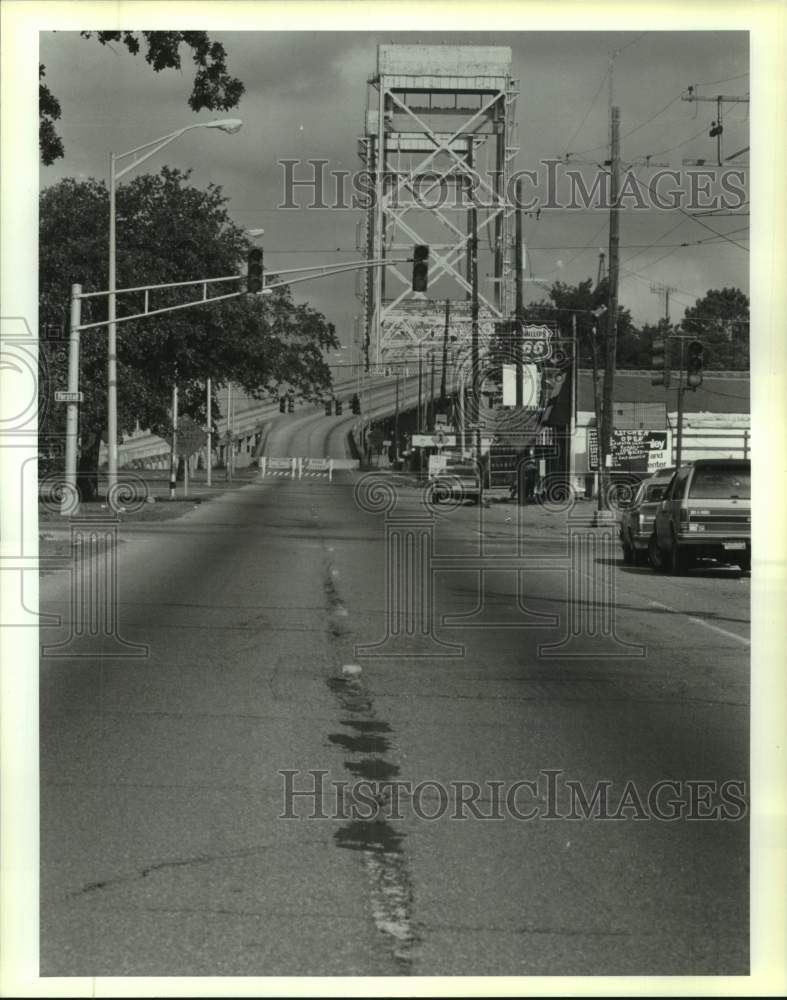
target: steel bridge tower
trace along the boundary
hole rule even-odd
[[[359,248],[368,260],[391,259],[391,263],[361,272],[357,291],[362,303],[361,325],[368,366],[414,358],[424,345],[437,346],[443,334],[446,300],[450,300],[451,339],[460,348],[469,342],[471,327],[470,205],[475,201],[477,220],[480,340],[482,344],[493,334],[494,322],[514,314],[514,164],[518,149],[516,141],[516,81],[512,80],[511,48],[494,46],[380,45],[377,52],[377,72],[369,82],[364,134],[359,140],[359,154],[366,172],[368,203],[359,234]],[[411,291],[411,264],[402,262],[417,243],[430,245],[429,287],[425,294]]]

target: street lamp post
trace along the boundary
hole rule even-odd
[[[116,318],[116,187],[119,180],[187,131],[202,128],[215,128],[231,134],[235,133],[243,126],[240,119],[223,119],[190,125],[121,154],[110,153],[110,177],[108,299],[108,394],[107,404],[108,495],[112,494],[117,481],[118,447],[117,418],[117,349]],[[134,156],[134,160],[117,170],[118,162]]]

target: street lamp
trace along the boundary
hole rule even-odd
[[[241,119],[221,119],[190,125],[121,154],[110,153],[110,193],[108,307],[108,395],[107,399],[108,496],[112,495],[117,482],[118,447],[117,418],[117,356],[116,317],[116,184],[121,178],[185,133],[198,128],[214,128],[230,134],[236,133],[243,125]],[[117,170],[117,164],[129,157],[135,157],[131,162]]]

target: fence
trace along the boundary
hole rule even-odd
[[[699,428],[684,427],[682,437],[682,462],[705,458],[740,458],[749,459],[751,455],[751,432],[749,428],[723,427]],[[676,433],[673,433],[673,465],[676,455]]]

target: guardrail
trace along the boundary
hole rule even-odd
[[[334,470],[357,470],[360,464],[357,459],[315,458],[307,457],[275,457],[261,456],[259,460],[260,478],[288,478],[301,480],[305,478],[320,478],[324,477],[332,482]]]

